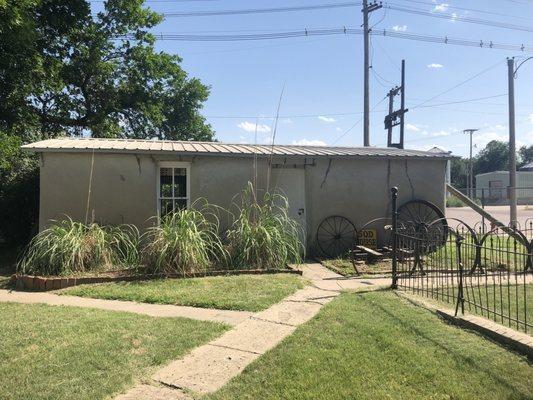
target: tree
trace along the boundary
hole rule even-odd
[[[213,140],[213,132],[199,112],[210,90],[197,79],[189,78],[180,66],[179,56],[154,51],[155,37],[148,31],[161,21],[162,16],[142,6],[144,0],[106,0],[104,10],[93,16],[88,0],[0,0],[0,93],[6,102],[0,102],[0,127],[8,132],[28,137],[52,137],[63,134],[73,135],[90,134],[95,137],[153,138],[183,140]]]
[[[36,158],[21,151],[19,146],[25,142],[62,135],[90,135],[98,137],[149,138],[185,140],[213,140],[213,131],[199,112],[209,93],[209,88],[194,78],[189,78],[180,65],[181,60],[178,56],[155,51],[155,38],[149,31],[161,21],[161,16],[143,6],[144,0],[106,0],[102,11],[93,16],[89,0],[0,0],[0,237],[12,244],[21,244],[29,238],[35,225],[38,209],[38,171]]]
[[[468,171],[468,160],[461,158],[455,158],[451,160],[451,183],[453,187],[460,188],[466,188],[468,185],[467,181]]]
[[[508,170],[509,166],[509,147],[508,143],[494,140],[487,144],[485,148],[479,152],[474,161],[474,175],[489,172],[500,170]]]
[[[530,147],[524,146],[523,146],[519,149],[520,163],[521,166],[526,164],[529,163],[533,162],[533,145],[528,146]]]

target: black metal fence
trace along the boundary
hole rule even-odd
[[[398,219],[396,205],[397,191],[393,190],[393,244],[393,287],[431,298],[437,301],[448,303],[454,306],[456,314],[468,312],[488,318],[500,323],[525,332],[533,332],[533,220],[530,229],[515,229],[512,235],[498,227],[470,226],[459,220],[451,219],[439,219],[430,223],[413,220]]]

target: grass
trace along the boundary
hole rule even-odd
[[[321,263],[328,268],[344,276],[358,276],[350,259],[344,258],[337,258],[333,259],[322,260]],[[378,274],[391,274],[391,261],[384,260],[382,261],[378,261],[374,263],[370,263],[358,264],[358,268],[361,273],[360,277],[371,276]]]
[[[139,259],[139,243],[140,237],[138,229],[131,225],[125,225],[113,227],[102,227],[95,223],[85,224],[68,218],[61,221],[56,221],[48,228],[38,233],[31,241],[27,247],[22,258],[17,266],[18,271],[24,274],[55,275],[68,275],[102,268],[109,269],[113,267],[127,265],[131,267],[137,266]]]
[[[58,293],[63,294],[106,299],[118,299],[148,303],[169,304],[210,308],[235,310],[256,311],[265,309],[304,286],[304,281],[299,275],[289,274],[269,274],[267,275],[241,275],[197,278],[152,280],[148,281],[126,282],[86,285],[82,285],[62,290]]]
[[[208,396],[208,400],[237,399],[326,399],[330,400],[343,399],[373,400],[386,399],[435,399],[533,399],[533,368],[527,360],[475,334],[447,325],[430,312],[407,303],[388,291],[360,294],[346,293],[330,303],[310,322],[300,327],[277,347],[247,367],[244,372],[215,394]]]
[[[218,336],[227,329],[226,325],[179,318],[153,318],[134,314],[64,307],[2,303],[0,307],[0,342],[2,346],[0,352],[0,398],[4,400],[21,400],[62,399],[91,400],[108,399],[134,385],[135,381],[150,375],[157,367],[183,355],[189,350]]]
[[[233,201],[234,220],[227,233],[228,249],[232,265],[236,268],[244,269],[248,268],[269,269],[279,269],[290,263],[300,264],[305,250],[300,240],[302,233],[302,228],[297,222],[289,217],[289,204],[286,197],[278,193],[265,193],[262,199],[258,199],[250,181],[238,198],[241,202]]]
[[[464,290],[465,304],[465,313],[469,313],[481,316],[511,327],[523,331],[525,327],[523,323],[510,322],[495,313],[523,321],[533,324],[533,284],[519,285],[507,285],[503,282],[501,287],[498,285],[490,285],[484,286],[482,281],[477,286],[477,280],[470,281],[467,277]],[[449,308],[455,308],[457,295],[457,287],[442,287],[439,291],[439,295],[428,296],[433,300],[445,305]],[[528,331],[531,332],[533,329],[529,327]],[[479,306],[481,306],[487,309],[483,309]]]
[[[208,206],[196,202],[199,210],[193,208],[179,210],[162,218],[160,223],[150,228],[147,233],[147,245],[143,250],[143,257],[148,270],[153,273],[179,273],[183,274],[206,271],[212,267],[214,261],[219,265],[225,264],[227,257],[224,247],[218,233],[218,219],[214,213],[210,211]]]

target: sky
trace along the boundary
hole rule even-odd
[[[363,146],[363,37],[359,35],[336,35],[332,36],[313,36],[273,40],[226,42],[199,42],[158,40],[156,49],[182,56],[182,66],[189,75],[210,86],[211,93],[202,112],[215,131],[217,140],[230,143],[271,143],[274,131],[276,144]],[[507,57],[516,57],[517,62],[533,53],[415,41],[375,35],[371,40],[372,70],[370,84],[371,123],[370,134],[371,146],[386,146],[386,133],[383,122],[387,106],[386,94],[391,87],[400,84],[400,65],[403,58],[406,63],[406,107],[411,109],[406,115],[406,148],[426,150],[436,145],[463,157],[469,153],[469,140],[463,129],[480,129],[474,135],[474,155],[491,140],[508,140]],[[533,0],[465,0],[461,1],[396,0],[382,4],[440,14],[443,19],[382,8],[372,13],[370,23],[374,30],[385,29],[397,32],[529,46],[533,50]],[[188,17],[168,17],[154,29],[154,33],[173,34],[223,35],[334,28],[360,28],[362,21],[361,6],[277,13]],[[279,7],[336,4],[347,0],[150,0],[145,5],[161,13],[270,8]],[[517,146],[533,144],[533,100],[527,95],[533,92],[533,59],[522,66],[515,80]],[[491,26],[463,22],[459,18],[491,21]],[[273,127],[279,102],[279,115],[277,130]],[[503,24],[516,26],[512,30],[494,25]]]

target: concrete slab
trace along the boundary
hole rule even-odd
[[[252,318],[288,325],[297,326],[306,322],[318,313],[322,306],[321,304],[306,302],[295,302],[283,301],[272,306],[268,309],[254,315]]]
[[[193,398],[189,396],[180,390],[163,387],[147,385],[138,385],[127,392],[116,397],[115,396],[115,400],[193,400]]]
[[[300,290],[291,295],[285,298],[284,301],[310,302],[325,304],[329,302],[341,293],[337,291],[332,291],[319,289],[315,287],[309,286],[305,288]]]
[[[209,345],[205,345],[195,349],[182,359],[173,362],[155,374],[153,379],[160,382],[173,387],[182,388],[202,394],[213,392],[221,388],[227,381],[241,373],[244,368],[250,363],[259,357],[259,354],[238,350]]]
[[[13,302],[29,304],[39,303],[51,305],[83,307],[115,311],[129,312],[157,317],[181,317],[194,319],[198,320],[220,322],[234,326],[249,318],[254,313],[250,312],[212,309],[182,306],[149,304],[126,301],[84,298],[75,296],[62,296],[50,293],[34,292],[20,292],[4,290],[0,290],[0,302]]]
[[[226,347],[239,350],[262,354],[274,347],[286,337],[293,333],[296,327],[292,326],[282,325],[277,323],[264,321],[255,319],[250,319],[240,324],[230,331],[226,332],[223,336],[211,342],[209,345]]]
[[[329,279],[342,278],[342,275],[336,273],[325,267],[319,263],[314,263],[312,264],[305,264],[300,267],[303,273],[303,277],[312,281],[317,280]]]

